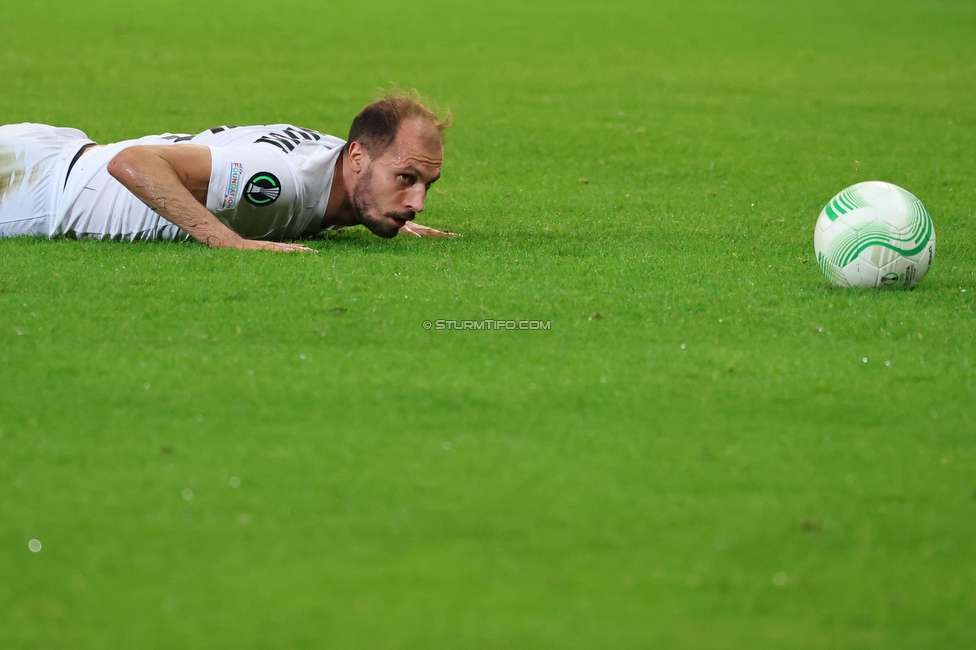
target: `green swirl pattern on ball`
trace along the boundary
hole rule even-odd
[[[817,261],[822,271],[829,281],[839,286],[849,286],[849,283],[841,270],[837,265],[830,261],[822,253],[817,253]]]
[[[896,187],[899,193],[905,200],[909,213],[909,232],[901,237],[895,233],[882,221],[874,221],[855,231],[850,231],[831,240],[823,254],[830,262],[841,269],[854,260],[861,252],[873,246],[881,246],[895,251],[904,256],[913,256],[923,251],[932,236],[933,226],[931,217],[920,201],[908,192]],[[828,213],[841,197],[848,194],[839,205],[845,208],[845,213],[856,209],[845,207],[853,204],[851,195],[856,195],[848,189],[837,196],[828,206]],[[867,207],[871,205],[859,197],[864,204],[857,207]]]
[[[826,211],[828,218],[832,221],[849,212],[859,208],[868,207],[871,203],[863,197],[853,188],[847,188],[841,192],[830,201],[826,207]]]

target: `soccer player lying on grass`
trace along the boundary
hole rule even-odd
[[[101,146],[90,141],[82,131],[34,124],[0,126],[0,237],[23,235],[132,240],[155,239],[184,240],[191,237],[210,246],[281,251],[314,250],[298,243],[283,243],[313,236],[322,231],[361,224],[380,237],[390,238],[400,233],[429,237],[453,235],[413,223],[415,215],[424,210],[427,191],[440,176],[443,153],[442,133],[448,124],[410,95],[401,92],[369,105],[353,120],[348,141],[292,125],[217,127],[194,136],[166,134]]]

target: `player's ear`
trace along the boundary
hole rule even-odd
[[[354,172],[359,173],[366,169],[369,164],[370,159],[367,151],[363,145],[358,141],[354,141],[349,145],[348,154],[348,158],[350,167]]]

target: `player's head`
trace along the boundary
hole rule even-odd
[[[440,175],[443,153],[442,135],[450,121],[450,114],[442,120],[420,101],[416,91],[408,92],[397,91],[364,108],[353,121],[344,153],[346,163],[357,179],[351,190],[352,205],[360,222],[374,233],[384,237],[394,237],[404,223],[423,210],[428,189]]]

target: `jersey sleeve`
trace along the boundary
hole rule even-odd
[[[224,147],[210,146],[212,165],[206,205],[207,209],[226,225],[245,238],[276,240],[290,238],[296,230],[301,233],[303,226],[295,221],[301,212],[302,190],[295,171],[287,159],[274,151],[253,147]]]

